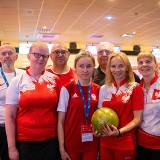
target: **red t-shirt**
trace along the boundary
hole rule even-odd
[[[133,84],[132,86],[128,87],[125,85],[126,80],[125,80],[121,82],[121,85],[118,91],[114,83],[112,86],[102,86],[100,90],[100,96],[101,106],[99,103],[99,107],[103,106],[104,107],[108,107],[114,110],[118,114],[119,120],[119,124],[118,128],[121,128],[125,126],[133,120],[134,116],[133,111],[140,110],[142,110],[144,106],[143,92],[141,86],[137,83]],[[102,137],[100,140],[100,146],[108,148],[123,150],[131,150],[135,149],[136,145],[135,129],[132,129],[132,130],[123,134],[119,137],[112,136],[108,137]]]
[[[63,86],[69,82],[74,80],[76,76],[76,74],[74,70],[70,68],[70,70],[68,72],[61,74],[55,72],[51,69],[48,69],[46,70],[58,76],[60,80],[61,84],[61,86]]]
[[[59,101],[65,101],[61,103],[63,103],[68,104],[66,109],[62,108],[65,106],[59,105],[57,110],[60,111],[66,112],[64,132],[65,146],[66,150],[79,152],[90,151],[96,151],[98,148],[98,138],[94,137],[92,138],[94,138],[92,142],[82,142],[81,133],[81,126],[82,124],[86,124],[86,120],[84,110],[84,106],[80,92],[78,86],[75,81],[73,81],[67,84],[61,89],[65,90],[63,91],[64,95],[69,95],[68,101],[62,94],[60,98],[61,100]],[[92,82],[91,83],[91,102],[89,115],[88,120],[88,124],[91,124],[91,118],[95,110],[97,109],[98,105],[99,86]],[[83,90],[86,102],[87,105],[88,103],[88,86],[82,86],[82,90]],[[63,100],[62,98],[63,96]]]
[[[6,102],[8,104],[18,104],[19,106],[17,113],[16,124],[16,128],[17,140],[24,141],[41,141],[56,137],[57,137],[57,107],[60,87],[59,86],[59,78],[55,75],[47,71],[43,72],[38,82],[32,77],[30,76],[28,72],[28,67],[25,72],[15,77],[11,83],[7,91],[7,95]]]

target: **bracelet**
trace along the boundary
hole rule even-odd
[[[118,128],[118,133],[119,133],[117,137],[120,137],[121,134],[119,129]]]

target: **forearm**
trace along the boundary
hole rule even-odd
[[[64,129],[63,125],[59,122],[58,125],[58,135],[59,143],[60,151],[64,150]]]
[[[58,133],[59,145],[60,151],[64,151],[65,150],[64,141],[64,125],[65,117],[65,113],[61,112],[59,112],[58,115]]]
[[[16,134],[15,129],[15,120],[11,118],[7,118],[6,121],[6,132],[7,136],[8,146],[9,150],[11,148],[16,148],[16,137],[15,132]]]
[[[5,122],[7,138],[8,144],[8,148],[16,148],[16,121],[17,109],[17,105],[6,105],[6,120]]]
[[[135,111],[133,120],[125,126],[119,129],[121,135],[122,134],[123,134],[133,129],[134,128],[135,128],[140,125],[142,118],[142,111]]]

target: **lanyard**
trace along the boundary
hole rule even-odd
[[[87,121],[88,119],[88,118],[90,110],[91,94],[91,87],[89,84],[88,89],[88,108],[86,102],[82,88],[82,87],[79,81],[78,82],[78,87],[80,91],[80,95],[81,94],[84,106],[84,111],[86,119]]]
[[[0,71],[3,78],[5,82],[7,87],[9,86],[8,80],[7,79],[1,67],[0,70]],[[14,69],[14,76],[16,76],[16,71]]]

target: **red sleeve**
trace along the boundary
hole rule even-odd
[[[132,107],[133,111],[138,110],[143,110],[144,106],[144,96],[142,88],[139,84],[133,89],[132,96]]]

